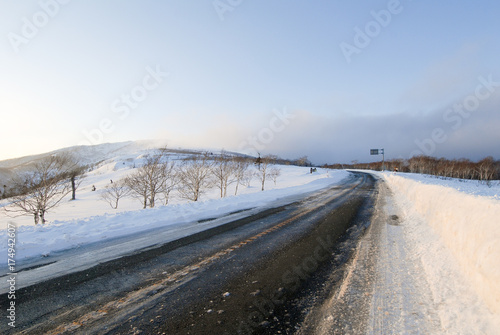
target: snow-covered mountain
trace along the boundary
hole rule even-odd
[[[89,166],[103,165],[113,161],[125,165],[136,160],[145,155],[161,148],[166,148],[173,158],[177,159],[204,152],[220,153],[220,150],[197,148],[193,149],[173,148],[169,148],[166,141],[158,140],[142,140],[140,141],[131,141],[115,143],[107,143],[88,146],[75,146],[64,148],[41,154],[32,155],[0,161],[0,187],[8,183],[14,174],[26,171],[36,162],[53,155],[70,154],[78,160],[79,165],[84,166]],[[228,154],[246,157],[249,156],[233,152]]]
[[[157,148],[164,147],[164,143],[157,141],[126,141],[128,142],[111,143],[107,143],[89,146],[74,146],[60,149],[45,153],[0,161],[0,168],[15,170],[22,169],[34,162],[53,155],[58,154],[70,153],[79,159],[82,165],[87,165],[94,164],[113,157],[122,155],[133,154]]]

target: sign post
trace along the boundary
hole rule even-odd
[[[385,169],[385,154],[384,149],[371,149],[370,151],[370,155],[377,155],[381,154],[383,155],[382,170],[383,172]]]

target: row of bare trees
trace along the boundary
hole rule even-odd
[[[500,170],[500,165],[491,156],[483,159],[477,162],[473,162],[467,159],[451,160],[443,158],[438,159],[433,157],[423,156],[417,156],[410,159],[405,167],[409,172],[429,174],[438,176],[456,178],[486,181],[498,179]]]
[[[280,170],[273,165],[276,160],[276,156],[267,156],[256,160],[230,155],[223,151],[217,156],[208,153],[192,155],[181,161],[170,160],[166,149],[161,149],[145,157],[142,165],[125,178],[111,183],[100,194],[101,198],[110,204],[111,208],[118,208],[119,200],[128,196],[140,199],[143,208],[153,208],[160,200],[164,206],[168,204],[172,191],[176,190],[180,197],[193,201],[198,201],[203,193],[216,186],[219,190],[221,198],[227,196],[228,186],[235,184],[235,196],[240,185],[249,186],[252,179],[257,176],[261,182],[263,191],[266,179],[271,178],[276,185],[276,180],[280,174]],[[76,191],[86,171],[86,167],[81,166],[76,158],[66,154],[51,156],[34,163],[28,171],[20,174],[11,181],[11,195],[9,205],[2,207],[8,216],[16,216],[27,215],[33,216],[35,224],[46,222],[46,213],[59,205],[63,199],[70,195],[73,201],[76,196]],[[249,169],[252,164],[256,166],[257,170]]]
[[[280,169],[270,165],[274,163],[275,157],[271,156],[260,158],[255,162],[251,159],[231,156],[222,151],[220,155],[214,156],[207,153],[191,156],[183,160],[178,165],[175,161],[170,161],[165,150],[161,150],[153,155],[146,157],[144,164],[123,180],[111,184],[101,193],[101,197],[109,203],[111,207],[116,209],[121,198],[128,196],[140,198],[143,208],[154,207],[158,199],[162,199],[164,206],[168,204],[171,192],[175,189],[180,197],[192,201],[198,201],[201,195],[214,187],[218,188],[221,198],[226,197],[229,186],[235,184],[235,196],[241,184],[249,186],[253,177],[257,176],[261,182],[261,189],[264,190],[266,178],[271,178],[275,183],[280,174]],[[253,162],[258,170],[253,171],[249,168]]]
[[[500,161],[496,161],[490,156],[475,162],[468,159],[457,159],[451,160],[444,158],[438,158],[422,155],[415,156],[407,160],[399,159],[389,160],[384,163],[386,169],[392,171],[396,170],[402,172],[408,172],[433,175],[442,177],[453,178],[468,179],[484,181],[497,180],[500,176]],[[361,169],[382,170],[382,162],[364,163],[353,162],[353,164],[339,165],[341,164],[331,165],[326,165],[326,167],[335,168],[348,168]]]

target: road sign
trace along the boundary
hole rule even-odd
[[[385,170],[385,153],[384,149],[370,149],[370,155],[379,155],[379,154],[383,155],[382,166],[382,170]]]

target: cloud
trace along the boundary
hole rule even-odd
[[[368,153],[371,148],[384,148],[388,159],[395,158],[409,158],[413,155],[421,153],[437,157],[456,158],[464,157],[475,160],[491,155],[500,160],[499,144],[500,142],[500,114],[497,107],[500,103],[500,88],[487,100],[481,101],[477,109],[472,112],[468,118],[462,118],[460,125],[443,117],[454,104],[425,113],[400,113],[380,115],[351,116],[344,114],[328,116],[320,115],[304,110],[291,110],[287,113],[293,116],[287,124],[277,122],[276,111],[254,116],[252,119],[239,120],[232,116],[221,114],[216,117],[202,118],[194,122],[189,122],[188,118],[179,118],[176,122],[188,123],[189,132],[184,130],[187,125],[176,124],[176,131],[162,133],[164,139],[166,134],[176,146],[200,147],[241,151],[242,141],[248,144],[249,138],[260,139],[259,147],[246,153],[255,154],[276,154],[284,158],[296,158],[307,155],[314,164],[333,163],[348,163],[354,160],[365,162],[381,159]],[[274,119],[277,131],[272,132]],[[459,103],[465,101],[463,97],[454,102]]]
[[[444,121],[443,116],[445,110],[441,109],[425,114],[413,114],[403,113],[379,116],[351,117],[346,116],[329,118],[312,114],[308,112],[298,112],[295,120],[286,130],[276,136],[274,142],[269,144],[268,150],[288,158],[295,158],[307,154],[312,162],[318,164],[339,162],[346,163],[353,160],[366,161],[371,161],[379,159],[369,155],[369,148],[384,148],[388,158],[409,158],[418,151],[437,157],[457,158],[464,157],[476,160],[492,154],[496,159],[500,158],[498,143],[500,143],[500,114],[495,108],[500,100],[500,91],[495,96],[478,108],[468,119],[464,119],[462,124],[458,129],[454,129],[452,124]],[[443,132],[442,136],[438,137],[439,141],[434,140],[436,128]],[[433,145],[428,145],[429,141],[434,141]]]

